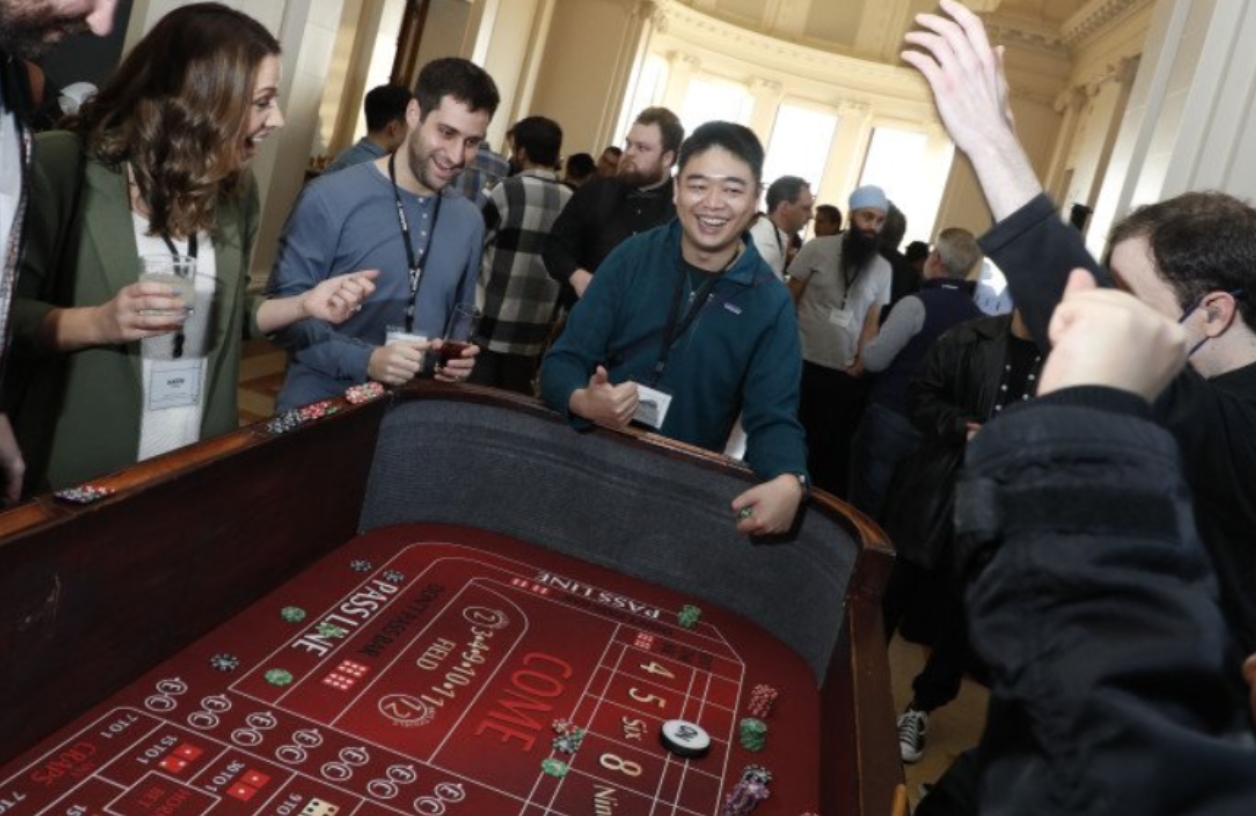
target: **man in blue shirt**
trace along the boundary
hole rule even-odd
[[[475,154],[500,99],[495,84],[486,72],[466,59],[448,58],[431,61],[419,74],[416,97],[407,110],[408,137],[393,155],[349,168],[313,182],[303,191],[282,237],[269,288],[273,295],[290,295],[305,291],[329,276],[357,269],[380,269],[376,291],[357,314],[338,326],[308,319],[279,333],[276,338],[289,352],[287,375],[276,405],[281,411],[333,396],[369,379],[393,386],[407,382],[420,372],[426,349],[438,350],[441,337],[455,303],[473,303],[485,227],[476,206],[446,187]],[[471,347],[437,376],[462,380],[470,373],[476,348]],[[386,345],[387,336],[394,327],[408,338]]]
[[[340,152],[323,172],[328,173],[385,156],[400,147],[407,135],[406,112],[413,96],[409,89],[402,86],[389,84],[376,87],[366,94],[364,104],[367,133],[353,145]]]
[[[801,360],[797,324],[791,299],[745,235],[758,199],[764,149],[749,129],[723,121],[701,125],[680,148],[680,170],[674,194],[678,220],[626,240],[610,253],[571,314],[564,332],[545,359],[542,371],[542,394],[549,407],[567,414],[577,426],[593,423],[622,428],[635,419],[669,437],[716,451],[722,450],[740,410],[748,439],[746,459],[762,483],[736,497],[731,504],[742,533],[761,535],[788,531],[806,491],[806,444],[797,416]]]

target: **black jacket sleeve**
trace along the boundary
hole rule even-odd
[[[1095,388],[1066,391],[1011,408],[974,438],[956,499],[957,556],[968,577],[966,597],[972,644],[991,669],[992,693],[989,719],[981,750],[984,762],[981,814],[1256,814],[1256,739],[1240,676],[1239,657],[1216,604],[1216,584],[1200,543],[1174,439],[1150,421],[1146,405],[1130,394]]]
[[[908,384],[908,398],[910,415],[914,425],[924,434],[949,441],[962,442],[966,439],[968,417],[960,409],[955,391],[965,356],[965,345],[960,342],[962,329],[953,329],[941,336],[926,353],[916,374]]]
[[[597,216],[596,203],[600,186],[595,180],[576,190],[553,223],[542,252],[542,260],[550,277],[561,284],[567,285],[572,274],[584,265],[587,252],[586,242]]]
[[[1111,285],[1111,278],[1087,250],[1078,231],[1061,220],[1052,201],[1043,193],[994,227],[978,241],[984,252],[1004,273],[1008,281],[1013,301],[1020,310],[1040,349],[1048,351],[1047,328],[1056,304],[1060,301],[1069,275],[1074,268],[1088,268],[1101,286]]]

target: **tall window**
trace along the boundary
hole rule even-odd
[[[924,133],[877,126],[873,132],[859,184],[874,184],[884,189],[888,197],[904,214],[907,220],[907,232],[903,243],[913,240],[929,241],[946,176],[937,171],[936,156],[930,156],[927,151],[927,137]]]
[[[792,174],[808,181],[814,194],[818,195],[838,123],[838,118],[835,114],[791,104],[782,104],[778,109],[765,160],[763,179],[765,187],[781,176]]]
[[[684,104],[679,115],[687,135],[704,122],[719,120],[728,121],[745,125],[749,120],[754,100],[744,86],[715,79],[695,77],[689,84]]]

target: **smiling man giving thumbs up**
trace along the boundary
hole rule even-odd
[[[759,194],[764,149],[751,131],[739,125],[714,121],[698,128],[681,146],[675,193],[677,220],[623,242],[605,259],[588,290],[572,311],[565,330],[544,361],[541,379],[543,398],[551,408],[566,413],[578,427],[589,423],[622,428],[633,422],[669,437],[715,451],[722,451],[740,411],[747,438],[746,459],[762,483],[730,500],[738,531],[755,536],[787,532],[807,491],[805,441],[797,416],[801,360],[797,325],[790,295],[745,237]]]

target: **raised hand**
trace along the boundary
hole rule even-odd
[[[900,54],[903,60],[921,72],[930,86],[940,116],[953,141],[971,159],[996,220],[1005,218],[1041,192],[1041,186],[1024,151],[1015,136],[1003,63],[1003,49],[991,47],[981,20],[956,0],[940,0],[941,9],[948,15],[918,14],[914,20],[921,29],[905,34],[906,44],[916,47]]]
[[[1135,393],[1151,402],[1184,366],[1188,355],[1187,333],[1184,328],[1128,293],[1112,289],[1098,289],[1090,272],[1077,268],[1071,274],[1061,302],[1056,308],[1048,328],[1052,350],[1044,366],[1039,387],[1039,396],[1071,386],[1104,385]]]

